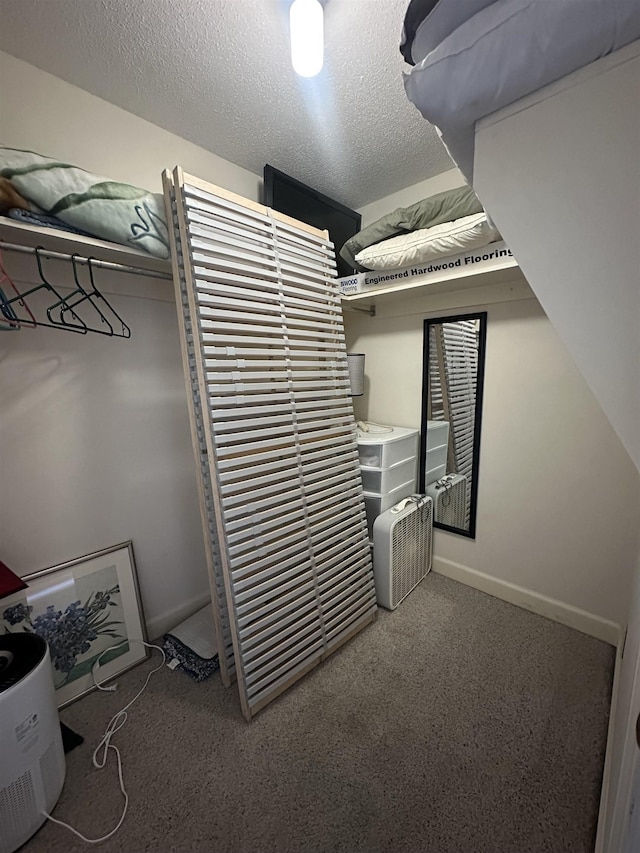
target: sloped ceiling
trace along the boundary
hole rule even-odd
[[[288,36],[288,0],[0,0],[0,48],[85,90],[185,138],[259,175],[267,162],[354,208],[453,167],[435,131],[406,99],[402,82],[403,62],[397,47],[408,0],[325,0],[325,67],[318,77],[305,81],[291,69]]]

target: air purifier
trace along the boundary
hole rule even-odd
[[[411,592],[430,570],[432,557],[432,520],[433,502],[429,496],[416,496],[403,500],[377,517],[373,525],[373,566],[377,601],[383,607],[392,610]]]
[[[50,812],[54,807],[62,790],[66,767],[49,652],[46,642],[36,634],[16,632],[0,636],[0,853],[12,853],[29,839],[45,821],[44,811]]]

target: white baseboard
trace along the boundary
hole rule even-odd
[[[617,623],[570,605],[446,559],[434,556],[432,563],[432,571],[482,591],[488,594],[575,629],[604,641],[614,646],[619,643],[620,627]]]
[[[147,635],[150,640],[158,639],[166,633],[199,610],[211,601],[211,595],[208,591],[200,594],[185,602],[183,602],[160,615],[146,620],[147,631]]]

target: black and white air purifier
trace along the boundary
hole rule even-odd
[[[0,634],[0,853],[12,853],[29,839],[45,821],[43,811],[51,812],[58,799],[64,782],[66,767],[49,652],[46,642],[34,633],[17,633]]]

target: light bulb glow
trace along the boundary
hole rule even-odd
[[[323,8],[318,0],[294,0],[290,8],[291,59],[294,70],[302,77],[313,77],[319,73],[323,65]]]

